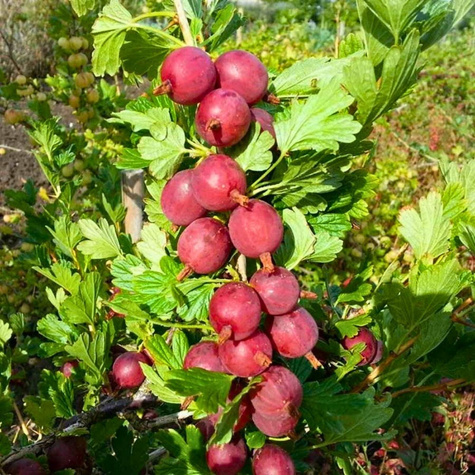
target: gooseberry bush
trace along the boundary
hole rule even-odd
[[[222,53],[225,42],[244,22],[233,5],[223,0],[159,2],[160,9],[134,17],[116,0],[110,1],[93,25],[92,69],[96,76],[121,74],[132,83],[147,77],[153,82],[147,93],[127,103],[106,122],[123,140],[116,156],[97,175],[94,186],[102,201],[78,208],[74,204],[85,188],[61,175],[57,163],[68,150],[60,126],[53,120],[32,123],[30,135],[37,144],[36,154],[54,190],[54,200],[42,214],[33,210],[34,199],[25,191],[10,195],[11,203],[24,210],[36,246],[31,258],[38,273],[52,282],[45,292],[54,310],[36,321],[37,341],[32,353],[45,362],[34,394],[24,397],[24,409],[41,438],[25,434],[22,440],[0,438],[6,473],[49,473],[64,472],[191,474],[291,474],[319,469],[317,457],[330,457],[345,474],[360,472],[353,444],[387,443],[395,437],[398,425],[412,417],[424,419],[441,402],[433,390],[453,388],[473,382],[475,340],[467,316],[472,304],[473,274],[465,268],[462,250],[475,253],[474,162],[461,166],[445,161],[440,166],[447,185],[442,192],[433,192],[400,214],[400,234],[415,255],[409,271],[398,266],[398,255],[377,283],[371,283],[372,267],[364,267],[345,285],[334,284],[326,266],[337,258],[347,232],[367,215],[367,201],[374,199],[374,180],[361,165],[372,157],[371,125],[414,86],[420,66],[419,54],[442,38],[469,10],[471,1],[358,1],[361,34],[350,34],[340,43],[338,58],[308,58],[274,76],[256,56],[238,49]],[[29,355],[22,346],[28,340],[20,314],[0,325],[2,353],[2,430],[20,413],[11,384],[13,366]],[[116,178],[118,171],[144,170],[146,223],[136,243],[128,233]],[[324,279],[318,283],[305,275],[309,264],[321,266]],[[94,0],[75,0],[70,3],[80,16],[95,4]]]

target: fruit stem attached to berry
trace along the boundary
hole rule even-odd
[[[274,266],[272,259],[271,253],[267,252],[262,254],[259,257],[265,271],[269,272],[273,272],[275,267]]]
[[[177,280],[179,281],[182,281],[193,273],[193,269],[188,265],[187,264],[177,276]]]
[[[264,353],[262,351],[258,351],[254,356],[254,361],[262,367],[266,367],[270,366],[272,362],[270,358]]]
[[[153,95],[155,95],[155,96],[168,94],[172,92],[172,86],[171,81],[167,79],[153,90]]]
[[[322,364],[315,356],[311,351],[304,355],[305,357],[310,363],[314,369],[318,369]]]
[[[247,207],[249,202],[249,197],[240,193],[237,189],[235,189],[230,192],[230,196],[233,200],[234,201],[240,205],[240,206]]]
[[[220,345],[224,343],[231,338],[232,334],[232,327],[228,325],[227,325],[225,326],[224,326],[219,334],[218,343],[218,345]]]
[[[304,299],[308,299],[313,300],[317,299],[317,294],[313,292],[307,291],[302,290],[300,293],[300,298]]]

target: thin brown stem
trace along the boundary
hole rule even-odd
[[[459,315],[470,307],[474,304],[474,300],[472,298],[468,298],[451,314],[451,319],[454,323],[458,323],[466,326],[471,328],[475,328],[475,324],[470,321],[466,320],[459,316]]]
[[[395,360],[412,347],[419,337],[417,336],[408,341],[403,345],[399,348],[397,352],[392,353],[375,368],[364,380],[351,391],[352,393],[356,393],[360,392],[375,383],[377,379],[381,376],[387,367]]]
[[[404,394],[415,392],[425,392],[443,390],[450,389],[451,387],[460,385],[466,382],[464,379],[457,379],[447,383],[443,383],[439,384],[423,386],[415,386],[402,389],[393,393],[392,398],[398,397]]]
[[[58,433],[72,433],[80,429],[86,428],[97,422],[117,416],[119,414],[125,415],[147,407],[155,407],[157,404],[157,400],[154,396],[144,395],[144,397],[138,398],[136,393],[134,397],[119,399],[108,398],[94,408],[87,412],[75,416],[63,422],[57,430]],[[32,444],[21,448],[11,453],[7,456],[0,460],[0,465],[5,466],[28,455],[39,454],[49,447],[54,441],[56,437],[56,433],[52,433]],[[161,416],[143,423],[143,430],[150,430],[175,425],[193,415],[187,411],[182,411],[177,413]]]

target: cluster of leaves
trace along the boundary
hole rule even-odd
[[[362,268],[347,286],[334,286],[323,264],[334,262],[353,223],[368,217],[368,202],[374,198],[375,179],[361,166],[361,157],[370,158],[373,145],[368,139],[374,121],[389,110],[416,82],[420,49],[429,47],[468,11],[469,2],[399,2],[390,9],[386,2],[358,1],[364,37],[351,34],[341,43],[339,59],[311,58],[296,63],[271,79],[270,90],[281,99],[280,105],[265,106],[274,114],[277,152],[271,137],[253,126],[244,144],[225,151],[247,171],[250,195],[268,200],[281,212],[286,229],[284,241],[274,258],[278,264],[299,271],[318,266],[323,269],[321,281],[312,284],[318,300],[305,304],[319,323],[323,335],[316,349],[324,355],[325,368],[314,372],[305,359],[281,361],[297,375],[305,388],[299,432],[310,429],[291,449],[300,469],[305,470],[305,458],[311,450],[331,447],[336,463],[349,474],[354,460],[351,443],[390,440],[396,427],[411,417],[427,417],[427,409],[439,405],[439,398],[416,398],[411,391],[450,376],[462,384],[474,380],[474,333],[454,324],[453,317],[466,318],[457,308],[470,296],[474,276],[458,262],[460,242],[475,254],[475,197],[471,186],[475,172],[472,162],[462,167],[444,162],[442,169],[447,185],[442,193],[432,193],[420,201],[419,209],[406,209],[400,216],[400,233],[413,250],[414,261],[409,270],[393,264],[372,284],[372,267]],[[233,377],[199,369],[183,370],[183,359],[190,345],[212,335],[206,310],[215,287],[239,278],[234,259],[222,275],[175,280],[182,267],[175,255],[178,231],[170,228],[159,207],[162,186],[177,170],[194,166],[194,160],[213,152],[195,136],[192,111],[174,105],[166,98],[143,97],[131,101],[110,119],[106,131],[115,128],[124,140],[115,166],[101,166],[81,208],[73,203],[81,190],[80,184],[60,178],[60,169],[86,143],[82,141],[71,151],[65,131],[52,120],[37,124],[31,135],[39,146],[36,155],[55,191],[55,199],[39,213],[27,192],[10,195],[11,204],[25,212],[32,241],[38,245],[32,258],[37,272],[51,282],[45,291],[53,310],[36,322],[41,341],[32,353],[50,364],[41,373],[37,393],[25,397],[24,410],[43,433],[55,432],[56,422],[99,405],[102,391],[111,392],[108,375],[117,346],[147,350],[154,362],[153,368],[144,365],[145,387],[161,401],[157,409],[162,415],[178,411],[180,404],[194,397],[188,409],[195,419],[224,408],[211,443],[229,442],[238,411],[239,398],[225,404]],[[157,473],[209,473],[204,461],[206,446],[198,430],[191,424],[182,431],[168,429],[139,435],[141,421],[113,418],[90,427],[90,453],[105,473],[138,473],[147,461],[149,451],[163,445],[169,455],[158,463]],[[153,25],[143,23],[144,17],[134,17],[116,0],[109,2],[93,26],[94,43],[93,66],[96,75],[122,73],[132,80],[147,74],[153,80],[165,55],[183,44],[175,25],[163,32],[160,21]],[[183,1],[196,43],[214,53],[243,21],[232,4],[215,0],[204,10],[201,1]],[[123,231],[124,208],[119,204],[118,170],[147,169],[147,223],[136,246]],[[14,400],[10,385],[13,354],[23,346],[20,317],[12,317],[0,325],[2,387],[1,429],[11,427]],[[339,342],[345,336],[353,337],[361,326],[369,326],[385,344],[383,362],[370,372],[359,366],[363,344],[345,351]],[[260,448],[266,437],[253,427],[245,432],[248,448]],[[74,358],[80,365],[70,379],[53,369]],[[173,18],[170,2],[160,2],[162,9],[147,17]],[[72,6],[80,15],[95,5],[94,0],[72,1]],[[10,451],[9,438],[1,436],[1,453]],[[113,285],[122,291],[111,300],[109,293]],[[390,397],[395,388],[409,391]],[[126,318],[110,318],[110,310]]]

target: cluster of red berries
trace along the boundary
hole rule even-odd
[[[251,420],[265,435],[277,437],[292,433],[299,419],[299,407],[302,401],[302,387],[297,377],[283,366],[271,365],[273,350],[288,358],[306,356],[316,366],[318,362],[311,351],[318,339],[318,328],[312,316],[298,305],[300,287],[294,275],[284,268],[274,266],[271,255],[281,244],[283,237],[283,223],[277,211],[267,202],[246,197],[246,174],[234,159],[221,152],[207,157],[193,169],[178,172],[165,186],[161,198],[162,211],[175,226],[187,226],[178,238],[177,254],[186,267],[177,278],[182,279],[191,273],[204,274],[216,272],[226,264],[234,248],[246,257],[261,260],[263,267],[254,274],[249,283],[239,282],[228,283],[217,290],[211,299],[209,311],[211,324],[218,334],[218,342],[206,341],[192,347],[185,358],[184,369],[195,367],[232,374],[240,378],[249,378],[262,374],[262,380],[241,400],[238,419],[234,427],[235,436],[230,443],[209,447],[206,460],[213,473],[231,475],[239,472],[248,458],[244,441],[237,433]],[[161,71],[162,84],[155,92],[168,94],[173,101],[183,105],[199,104],[195,119],[196,130],[205,141],[216,147],[229,147],[236,144],[246,135],[252,120],[258,121],[263,129],[275,136],[272,116],[262,109],[251,107],[263,99],[267,93],[268,75],[266,68],[254,55],[244,51],[231,51],[220,56],[214,63],[204,51],[193,47],[186,47],[175,51],[166,58]],[[254,456],[254,470],[256,474],[267,473],[261,469],[277,462],[276,467],[289,467],[274,473],[290,474],[296,472],[291,459],[281,448],[267,445]],[[218,413],[201,420],[197,424],[206,439],[210,439],[222,409]],[[204,216],[209,212],[218,213],[231,212],[226,226],[218,219]],[[234,383],[228,396],[230,401],[243,390],[244,384],[241,380]],[[264,331],[259,329],[263,311],[267,314]],[[265,455],[279,453],[280,457]]]
[[[219,153],[209,156],[193,169],[178,172],[165,186],[161,198],[162,209],[167,218],[176,226],[187,226],[178,241],[178,256],[186,267],[179,277],[181,279],[190,273],[207,274],[219,270],[227,261],[234,247],[247,257],[264,259],[271,266],[270,254],[278,248],[283,238],[283,226],[279,216],[272,206],[261,200],[250,199],[246,196],[247,182],[245,173],[235,160],[225,154]],[[222,55],[213,63],[210,57],[201,49],[193,47],[184,47],[173,52],[166,58],[161,71],[162,84],[155,93],[168,93],[172,100],[183,105],[199,104],[196,114],[196,130],[209,144],[220,147],[227,147],[237,144],[246,134],[252,120],[259,121],[262,129],[274,134],[272,117],[266,110],[249,107],[262,99],[267,92],[268,74],[263,64],[253,55],[244,51],[231,51]],[[232,212],[227,227],[214,218],[205,217],[208,212]]]

